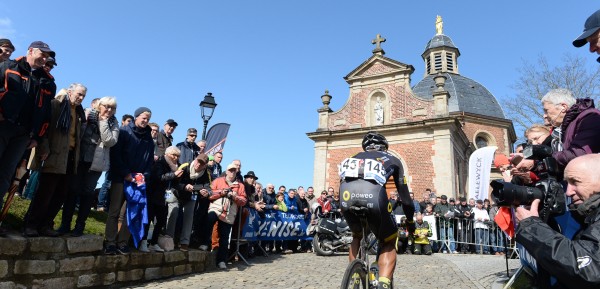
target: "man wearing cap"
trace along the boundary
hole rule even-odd
[[[588,43],[589,43],[589,52],[594,53],[600,54],[600,9],[588,17],[584,25],[584,29],[582,33],[572,42],[575,47],[581,47]],[[600,62],[600,56],[596,61]]]
[[[208,222],[207,218],[209,202],[208,198],[212,192],[210,187],[211,179],[208,167],[210,157],[201,152],[191,164],[189,170],[191,182],[194,187],[194,192],[196,195],[196,205],[194,209],[192,236],[191,237],[191,242],[194,246],[198,246],[203,234],[208,231]],[[205,252],[208,248],[207,246],[202,248]]]
[[[244,184],[246,192],[246,194],[248,197],[248,201],[247,206],[251,208],[258,210],[256,211],[262,211],[266,205],[262,202],[255,201],[255,195],[259,192],[256,192],[255,187],[256,180],[259,178],[255,175],[254,171],[250,171],[242,177],[244,177]]]
[[[172,133],[173,133],[175,129],[178,125],[173,119],[168,119],[165,123],[162,131],[158,134],[157,141],[157,150],[156,155],[159,157],[164,156],[166,148],[172,145],[173,141]]]
[[[180,160],[181,163],[191,163],[198,155],[201,151],[200,147],[195,142],[197,135],[197,130],[194,128],[188,128],[187,133],[186,140],[175,145],[180,149],[181,153]]]
[[[441,199],[439,203],[434,207],[435,216],[438,217],[439,223],[438,225],[442,251],[445,253],[454,253],[456,250],[456,246],[454,238],[454,229],[453,222],[451,218],[453,210],[448,203],[447,200],[448,199],[446,195],[441,195]]]
[[[248,171],[243,177],[243,183],[248,201],[243,207],[238,210],[238,214],[241,213],[241,218],[236,218],[232,231],[232,240],[237,239],[238,227],[240,231],[245,226],[249,213],[250,215],[249,208],[257,209],[255,207],[261,208],[261,204],[254,201],[256,195],[254,184],[258,178],[253,171]],[[234,249],[236,245],[233,242],[230,248],[230,255],[234,255],[232,254],[235,253],[235,249]],[[248,246],[247,254],[251,254],[251,248],[254,246]],[[238,220],[242,221],[238,224]],[[265,204],[262,204],[263,209]]]
[[[237,168],[234,164],[228,164],[226,172],[226,176],[215,179],[211,184],[212,194],[208,199],[212,202],[209,206],[208,221],[208,228],[212,228],[215,223],[218,223],[219,246],[216,256],[216,260],[217,266],[221,269],[227,269],[226,265],[229,242],[229,235],[237,213],[237,208],[245,205],[247,200],[244,186],[236,180]],[[207,246],[210,244],[211,232],[206,232],[203,236],[202,245]]]
[[[3,38],[1,39],[0,40],[0,62],[2,62],[8,60],[14,51],[15,49],[12,43],[9,39]]]
[[[134,117],[134,121],[127,125],[120,128],[117,144],[110,151],[110,173],[108,176],[111,182],[110,195],[110,203],[108,217],[106,221],[105,236],[106,245],[105,254],[113,255],[118,253],[121,254],[129,254],[130,252],[128,245],[130,234],[128,229],[127,222],[123,222],[120,230],[118,230],[118,220],[121,208],[125,201],[124,186],[124,181],[132,182],[136,174],[143,174],[146,183],[149,181],[152,167],[154,160],[154,144],[151,134],[151,129],[148,125],[151,117],[151,110],[145,107],[141,107],[135,110]]]
[[[9,187],[18,162],[27,148],[33,148],[39,143],[46,133],[50,117],[50,99],[54,96],[54,92],[41,90],[39,84],[39,80],[32,71],[42,69],[48,57],[54,53],[47,44],[40,41],[34,41],[27,50],[27,55],[13,60],[7,60],[0,63],[0,113],[0,209],[3,198]]]

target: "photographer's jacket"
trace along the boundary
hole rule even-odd
[[[586,205],[590,208],[587,212],[585,222],[587,227],[571,240],[557,232],[537,217],[531,217],[521,221],[516,232],[516,241],[524,246],[527,250],[536,260],[538,265],[557,279],[559,283],[556,288],[600,288],[600,195],[595,195],[580,206]]]

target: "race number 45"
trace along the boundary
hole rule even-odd
[[[359,177],[359,173],[360,163],[364,160],[353,158],[347,158],[342,161],[338,167],[338,172],[341,179],[343,179],[346,177],[352,177],[356,178]]]

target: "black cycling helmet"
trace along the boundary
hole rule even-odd
[[[385,137],[377,132],[375,131],[369,131],[364,137],[362,143],[362,147],[364,151],[371,150],[383,151],[387,151],[388,149],[388,143]]]

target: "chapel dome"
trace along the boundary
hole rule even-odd
[[[464,112],[500,118],[505,118],[502,108],[492,93],[482,85],[476,81],[458,74],[450,73],[441,73],[446,79],[444,89],[449,92],[450,96],[448,103],[449,112]],[[433,93],[436,88],[434,80],[435,75],[428,75],[412,88],[414,94],[419,97],[425,99],[433,99]]]
[[[447,36],[443,34],[438,34],[440,35],[435,35],[427,44],[425,48],[425,51],[435,48],[439,47],[444,46],[444,47],[457,48],[454,44],[450,37]]]

